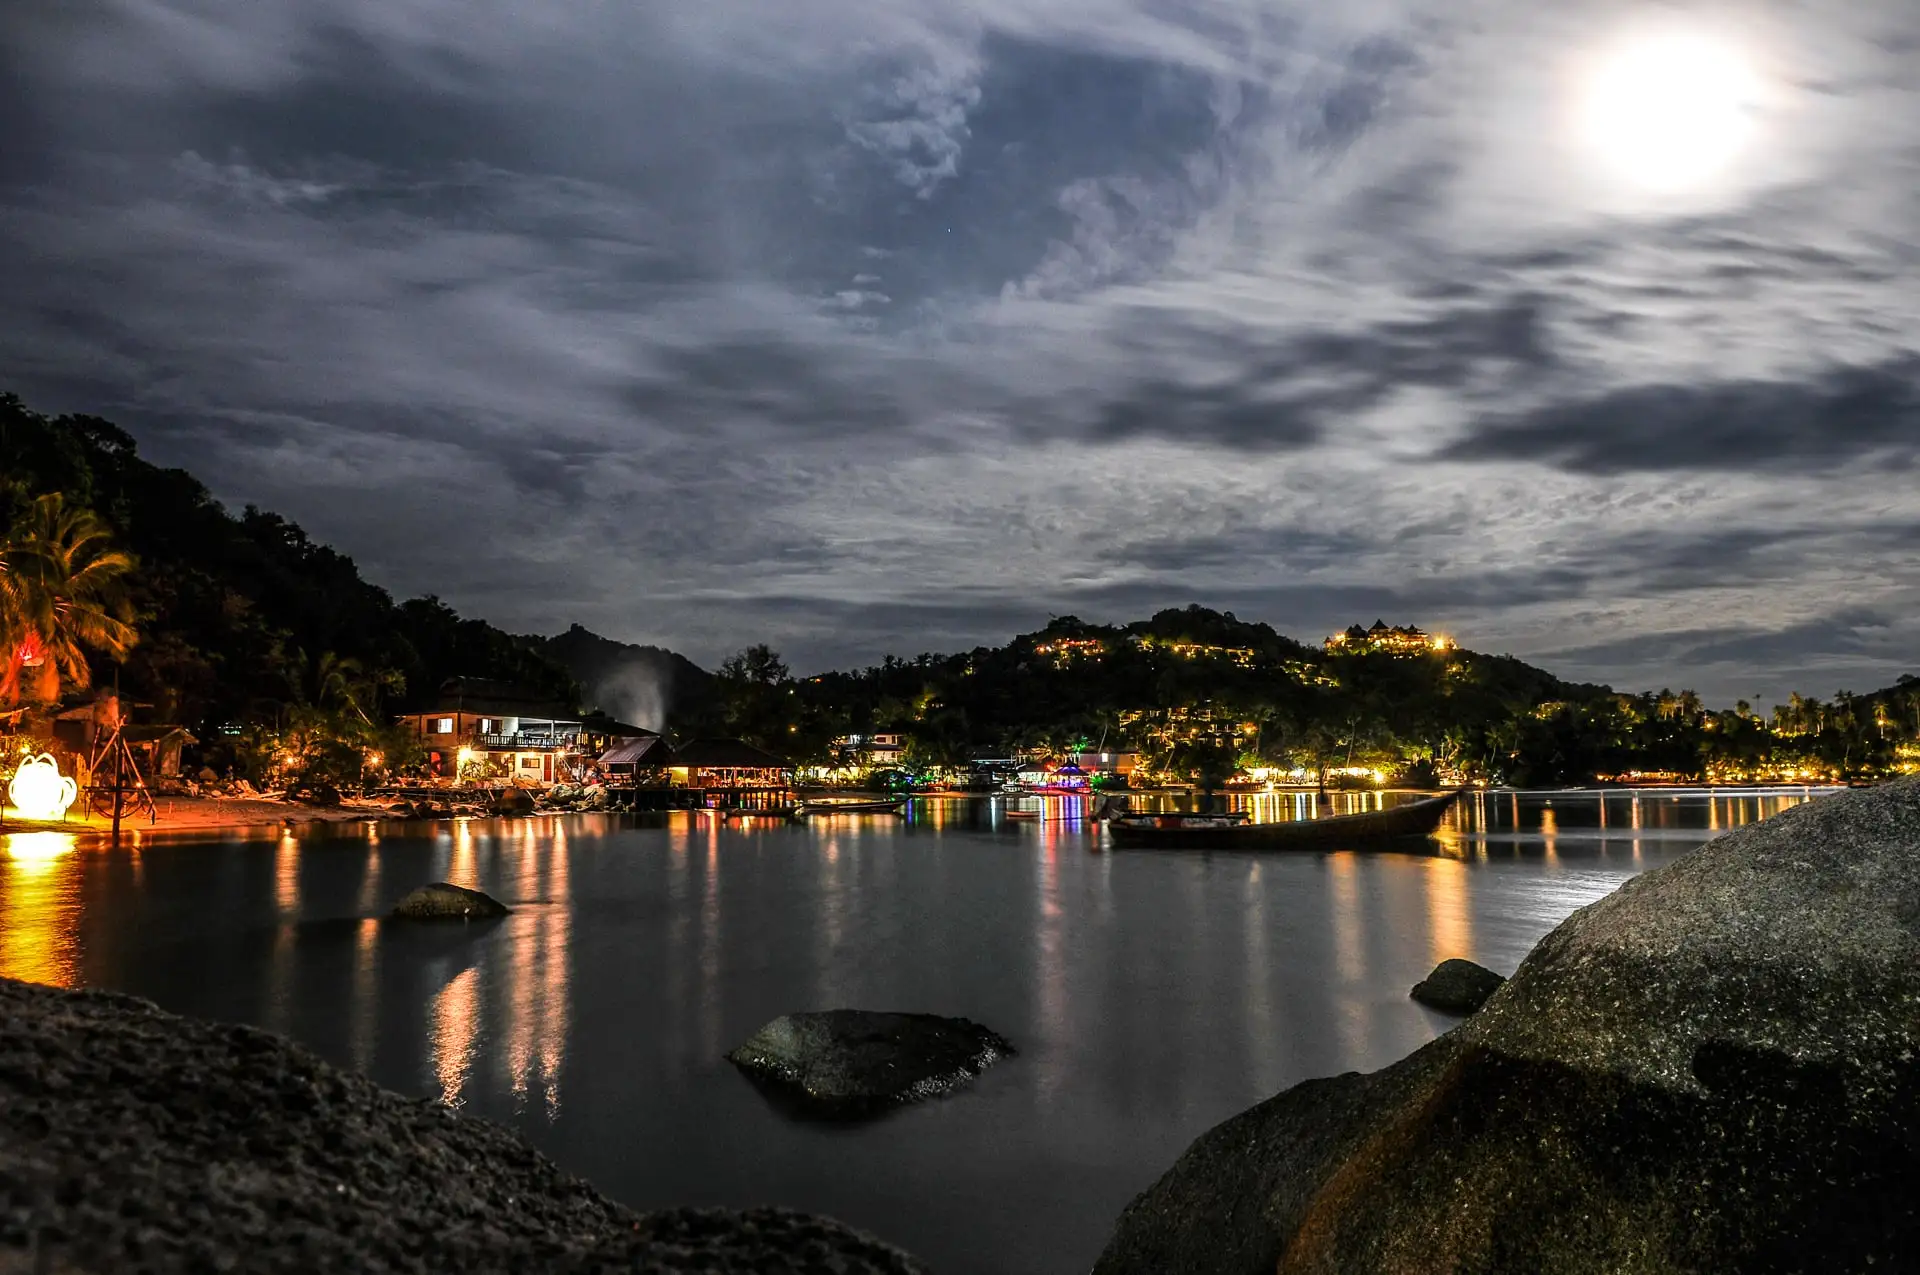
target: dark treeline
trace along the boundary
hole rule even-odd
[[[1342,642],[1308,647],[1257,623],[1194,606],[1123,626],[1097,626],[1067,616],[1001,647],[886,661],[868,669],[794,680],[773,652],[757,647],[729,661],[717,679],[720,726],[804,760],[825,761],[836,736],[892,732],[904,736],[913,769],[946,770],[988,753],[1138,750],[1148,771],[1172,780],[1212,782],[1261,771],[1321,781],[1433,783],[1481,779],[1530,786],[1659,779],[1721,782],[1855,780],[1914,769],[1920,760],[1920,679],[1863,696],[1841,691],[1827,702],[1796,695],[1765,718],[1745,703],[1715,711],[1688,690],[1624,694],[1605,686],[1569,683],[1511,657],[1477,653],[1410,629],[1351,630]]]
[[[915,768],[945,769],[984,752],[1138,750],[1148,770],[1171,779],[1212,781],[1241,771],[1419,783],[1483,779],[1535,786],[1637,778],[1736,781],[1862,778],[1912,765],[1920,732],[1920,682],[1909,680],[1872,696],[1841,693],[1826,703],[1797,696],[1765,720],[1744,704],[1712,711],[1690,692],[1618,693],[1608,687],[1565,682],[1513,658],[1476,653],[1411,630],[1356,631],[1342,644],[1313,648],[1228,614],[1189,606],[1124,626],[1095,626],[1067,617],[1000,647],[906,660],[796,681],[764,650],[735,657],[719,678],[724,724],[764,744],[816,759],[837,735],[884,732],[904,735]]]
[[[1211,784],[1248,771],[1345,782],[1490,780],[1537,786],[1645,776],[1717,781],[1855,779],[1915,768],[1920,759],[1920,680],[1824,701],[1796,696],[1764,718],[1744,704],[1712,710],[1689,691],[1634,694],[1564,681],[1511,657],[1476,653],[1410,629],[1351,630],[1333,643],[1306,645],[1259,623],[1194,606],[1115,627],[1064,617],[1006,644],[799,679],[764,645],[741,650],[711,676],[669,652],[612,643],[577,628],[555,638],[518,638],[428,597],[399,602],[361,577],[354,563],[279,516],[252,508],[230,514],[189,474],[143,461],[127,433],[95,416],[46,417],[0,395],[0,568],[0,652],[0,713],[69,702],[93,680],[115,677],[143,720],[187,726],[201,742],[200,760],[254,772],[271,756],[298,767],[379,750],[391,770],[410,765],[409,743],[384,729],[394,713],[428,705],[447,677],[496,678],[571,707],[650,715],[674,736],[731,734],[810,766],[844,761],[843,736],[894,732],[907,740],[906,762],[917,771],[955,770],[982,756],[1136,750],[1149,773]]]

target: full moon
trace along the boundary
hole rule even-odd
[[[1579,119],[1587,141],[1619,176],[1651,191],[1668,192],[1685,190],[1710,180],[1737,158],[1750,139],[1759,79],[1737,49],[1702,36],[1672,34],[1627,41],[1600,57],[1586,82]]]

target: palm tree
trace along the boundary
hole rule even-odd
[[[302,648],[294,651],[286,674],[300,703],[371,728],[381,695],[404,690],[405,678],[399,671],[383,667],[369,671],[359,660],[327,650],[311,660]]]
[[[10,562],[12,551],[9,542],[0,541],[0,709],[17,701],[21,654],[26,648],[27,634],[24,617],[24,602],[19,589],[19,579]]]
[[[60,493],[51,493],[37,498],[4,544],[4,577],[0,585],[0,648],[0,704],[57,702],[63,690],[84,690],[92,684],[86,649],[90,648],[117,661],[137,642],[126,578],[136,565],[130,556],[112,547],[110,528],[90,510],[68,506]]]

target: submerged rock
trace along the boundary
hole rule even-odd
[[[1471,961],[1456,958],[1444,961],[1410,991],[1411,998],[1436,1010],[1463,1015],[1473,1014],[1506,981],[1504,977]]]
[[[997,1060],[1017,1052],[1003,1037],[971,1021],[925,1014],[837,1010],[786,1015],[769,1022],[726,1057],[743,1071],[806,1114],[835,1118],[854,1118],[877,1114],[892,1107],[942,1096],[965,1084]]]
[[[509,914],[510,909],[482,892],[442,882],[421,887],[408,894],[393,908],[392,917],[407,919],[457,919],[468,920],[501,917]]]
[[[0,1178],[8,1205],[0,1223],[0,1271],[192,1271],[418,1273],[425,1275],[582,1275],[598,1271],[877,1275],[926,1275],[920,1263],[880,1241],[823,1218],[775,1209],[630,1212],[559,1169],[513,1132],[431,1102],[404,1099],[264,1031],[177,1017],[130,997],[0,982]]]
[[[1486,1272],[1490,1273],[1858,1271],[1920,1264],[1920,927],[1920,780],[1812,802],[1721,838],[1580,911],[1541,942],[1485,1008],[1461,1026],[1385,1071],[1306,1082],[1204,1134],[1163,1178],[1125,1211],[1096,1275]]]

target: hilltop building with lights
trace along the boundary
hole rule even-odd
[[[1415,626],[1387,626],[1383,620],[1378,620],[1370,629],[1356,625],[1326,639],[1324,646],[1329,653],[1346,654],[1381,652],[1398,655],[1422,655],[1453,650],[1457,644],[1450,638],[1428,633]]]

